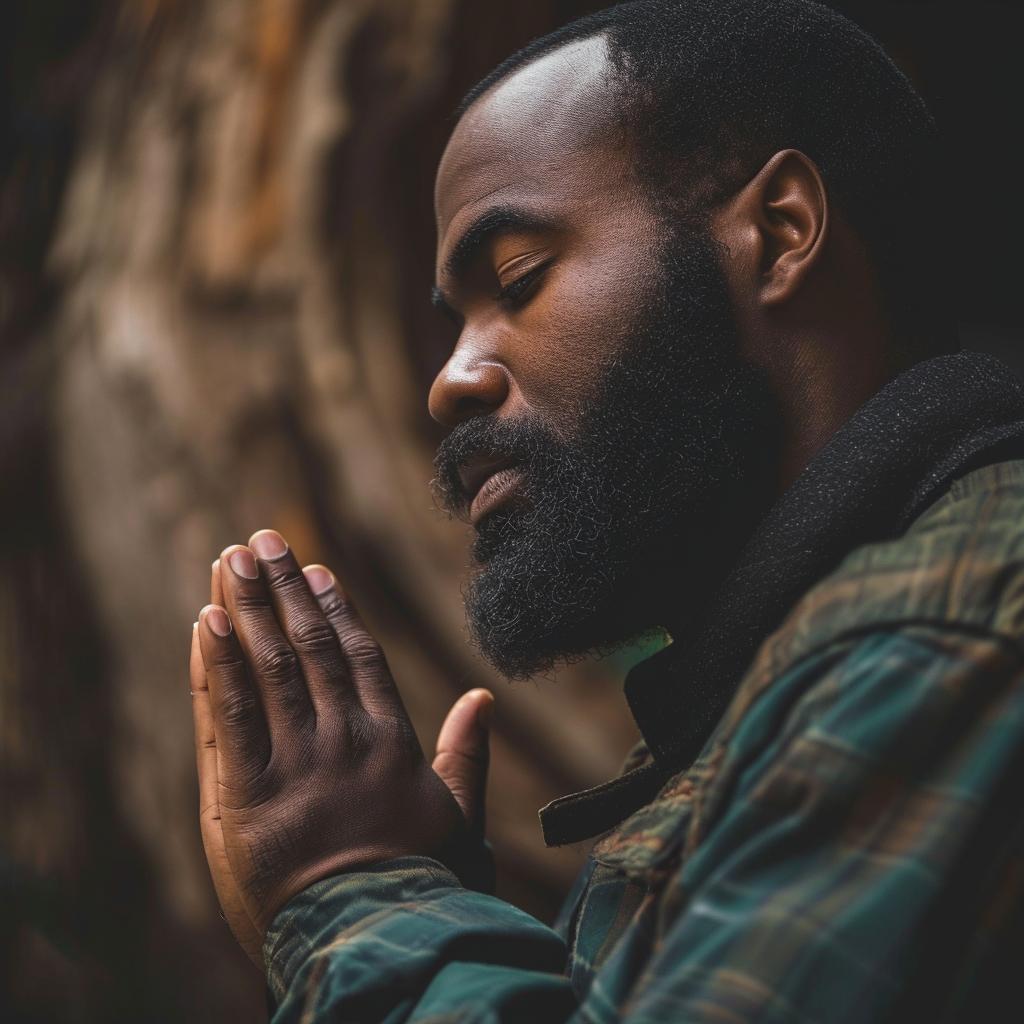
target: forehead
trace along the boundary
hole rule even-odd
[[[435,186],[435,204],[440,242],[451,229],[470,219],[485,205],[511,200],[540,205],[555,203],[580,187],[580,177],[594,174],[597,163],[577,159],[586,150],[595,151],[607,136],[612,114],[613,78],[604,38],[592,37],[560,48],[523,67],[493,87],[464,113],[450,140],[441,161]]]

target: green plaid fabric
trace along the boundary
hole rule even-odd
[[[704,1022],[708,1024],[1024,1020],[1018,975],[1024,970],[1024,461],[981,468],[960,481],[899,540],[861,548],[803,598],[761,648],[722,722],[693,766],[670,781],[656,799],[599,841],[555,931],[497,899],[464,890],[448,871],[428,859],[407,858],[315,884],[283,908],[266,939],[266,962],[277,1021],[584,1022]]]

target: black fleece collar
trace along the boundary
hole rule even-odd
[[[624,684],[627,699],[654,761],[602,786],[555,801],[540,812],[545,841],[552,846],[583,841],[611,828],[652,799],[668,778],[692,762],[712,732],[760,645],[780,624],[799,598],[829,573],[856,547],[897,537],[957,479],[982,466],[1024,456],[1024,382],[999,360],[983,354],[963,352],[920,362],[880,390],[834,436],[762,520],[700,618],[668,647],[631,669]]]

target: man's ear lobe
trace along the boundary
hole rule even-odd
[[[810,159],[797,150],[785,150],[775,154],[754,177],[720,211],[721,225],[729,235],[745,241],[747,253],[748,281],[757,295],[756,301],[763,309],[783,305],[798,292],[807,277],[821,259],[828,236],[829,202],[819,171]],[[732,222],[726,228],[725,219]]]
[[[762,303],[766,308],[781,305],[795,294],[821,258],[827,238],[829,213],[827,194],[818,169],[810,159],[795,149],[776,153],[750,184],[758,188],[761,197],[758,205],[762,246]]]

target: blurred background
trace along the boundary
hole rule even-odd
[[[466,645],[459,586],[466,561],[466,529],[434,512],[427,488],[438,430],[425,411],[427,389],[455,339],[429,302],[433,255],[432,176],[461,94],[525,41],[601,4],[556,0],[12,0],[0,4],[0,556],[0,1022],[254,1022],[265,1019],[260,979],[219,920],[199,841],[186,662],[191,623],[207,595],[210,562],[224,546],[268,525],[282,531],[302,559],[334,566],[383,644],[428,752],[447,707],[468,687],[490,685],[498,696],[489,814],[502,896],[549,920],[583,858],[582,849],[544,850],[535,810],[552,798],[611,777],[636,735],[621,695],[621,676],[636,652],[576,666],[537,683],[510,686],[495,678]],[[835,4],[878,37],[927,98],[949,139],[952,189],[943,210],[965,346],[994,352],[1024,371],[1021,302],[1021,32],[1019,3],[856,1]]]

